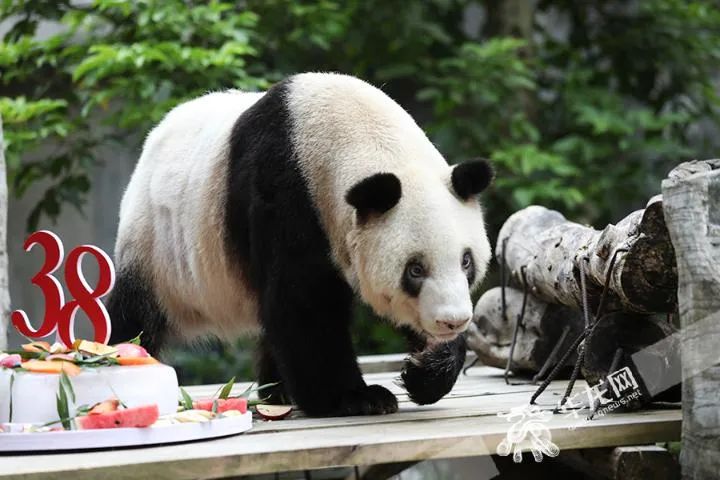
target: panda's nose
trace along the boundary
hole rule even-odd
[[[467,325],[471,319],[471,316],[460,320],[452,319],[436,320],[436,323],[439,327],[447,329],[451,331],[459,330],[463,330]]]

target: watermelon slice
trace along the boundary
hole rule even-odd
[[[246,398],[230,398],[226,399],[217,399],[218,407],[217,412],[222,413],[231,410],[237,410],[244,414],[247,410],[247,406],[248,402]],[[201,399],[193,402],[193,408],[199,410],[212,411],[214,399]]]
[[[76,420],[78,427],[83,430],[116,428],[142,428],[151,426],[159,419],[159,410],[156,404],[143,406],[95,414],[79,417]]]

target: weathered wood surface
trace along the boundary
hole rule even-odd
[[[635,353],[643,351],[644,355],[643,375],[637,378],[644,386],[649,393],[659,393],[654,385],[665,372],[664,367],[671,368],[670,361],[678,362],[678,344],[671,341],[663,342],[664,349],[654,350],[652,346],[676,333],[674,326],[670,323],[665,315],[646,315],[619,312],[607,315],[595,328],[593,333],[585,342],[586,353],[582,371],[584,378],[592,385],[597,384],[609,374],[613,358],[618,348],[622,348],[622,355],[615,370],[631,365],[631,358]],[[672,398],[667,401],[679,401],[679,398]],[[646,403],[650,398],[642,398]],[[653,362],[653,355],[657,360]]]
[[[8,192],[6,168],[6,163],[4,153],[4,141],[2,119],[0,116],[0,352],[7,347],[7,327],[10,314],[9,281],[7,245],[7,222]]]
[[[683,423],[681,461],[683,479],[715,479],[720,471],[720,359],[720,159],[684,163],[673,170],[662,184],[667,225],[676,251],[679,277],[678,304],[682,331],[683,397]]]
[[[633,212],[615,225],[609,225],[602,231],[568,221],[561,213],[538,206],[530,206],[510,216],[500,231],[496,247],[496,258],[503,259],[503,249],[512,284],[519,288],[523,286],[522,269],[525,268],[527,282],[535,296],[549,303],[557,303],[580,309],[582,302],[580,275],[581,263],[585,263],[590,307],[595,308],[598,304],[610,262],[618,249],[628,249],[626,253],[619,253],[610,283],[610,306],[637,312],[668,312],[674,310],[677,281],[673,249],[664,222],[661,197],[654,197],[645,209]]]
[[[558,458],[562,462],[566,463],[589,478],[601,480],[677,480],[680,474],[678,462],[669,451],[664,448],[653,445],[635,446],[580,450],[562,452]]]
[[[534,389],[532,385],[506,386],[500,369],[475,366],[462,376],[451,393],[437,404],[421,407],[410,403],[402,389],[394,384],[398,372],[366,375],[367,382],[383,384],[399,396],[400,412],[385,416],[314,419],[295,414],[290,420],[271,422],[257,421],[252,431],[236,437],[172,446],[56,455],[0,456],[0,478],[34,479],[67,477],[76,480],[102,478],[206,479],[281,471],[302,470],[337,466],[420,461],[431,459],[494,454],[498,444],[507,434],[510,423],[496,414],[526,404]],[[547,425],[552,434],[552,440],[562,449],[644,444],[678,439],[680,430],[680,415],[678,411],[663,410],[609,415],[572,429],[578,421],[565,415],[554,415]],[[567,382],[559,381],[553,383],[539,401],[541,408],[551,410],[564,390]],[[187,388],[196,397],[211,395],[218,390],[218,384]],[[585,384],[579,381],[574,391],[583,392]],[[234,392],[239,393],[246,385],[236,385]]]
[[[526,371],[535,373],[539,371],[562,335],[565,325],[569,328],[560,350],[562,354],[585,327],[579,312],[561,305],[549,304],[538,299],[532,295],[528,295],[522,326],[518,332],[517,342],[513,354],[513,371],[518,372]],[[476,304],[473,319],[467,334],[467,343],[485,365],[504,368],[508,360],[515,324],[522,310],[523,292],[511,287],[506,288],[506,317],[502,316],[502,288],[496,287],[485,292]],[[567,360],[570,366],[575,362],[576,354]]]

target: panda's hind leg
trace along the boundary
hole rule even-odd
[[[168,330],[168,321],[158,302],[148,278],[139,267],[131,266],[124,266],[117,274],[116,281],[107,304],[107,309],[110,316],[112,327],[110,342],[112,344],[126,342],[141,334],[141,345],[147,349],[150,354],[157,355],[165,343]]]

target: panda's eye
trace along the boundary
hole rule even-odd
[[[471,253],[468,251],[464,253],[462,260],[462,269],[467,270],[471,268],[473,264],[473,259]]]
[[[421,278],[425,276],[425,269],[420,263],[416,262],[413,262],[408,265],[408,273],[411,277],[416,278]]]

